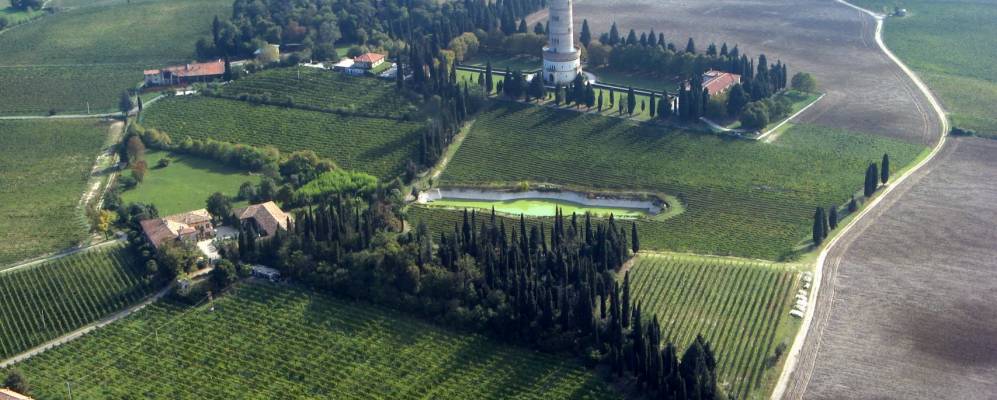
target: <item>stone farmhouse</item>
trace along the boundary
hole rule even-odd
[[[271,237],[276,234],[278,229],[288,230],[288,223],[293,220],[289,215],[284,213],[274,202],[270,201],[265,203],[252,205],[247,207],[234,210],[234,215],[246,229],[250,227],[258,233],[262,238]]]
[[[164,243],[172,241],[196,241],[212,237],[214,233],[211,214],[203,209],[188,212],[155,219],[144,220],[140,222],[144,236],[157,249]]]
[[[224,77],[225,65],[221,59],[216,61],[201,63],[193,63],[143,71],[145,86],[168,85],[182,85],[197,82],[205,82]]]

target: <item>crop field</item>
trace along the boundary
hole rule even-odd
[[[92,112],[105,112],[113,109],[121,92],[143,81],[142,70],[167,64],[190,62],[194,57],[194,45],[198,38],[210,35],[211,20],[215,15],[226,16],[231,13],[231,0],[135,0],[107,5],[79,7],[53,14],[6,32],[0,38],[0,94],[0,115],[45,113],[54,108],[59,112],[85,113],[88,101]]]
[[[22,269],[0,272],[0,355],[0,359],[5,359],[88,324],[137,301],[151,292],[152,285],[144,281],[140,267],[136,270],[127,249],[118,243],[71,255]]]
[[[127,203],[136,202],[155,205],[159,212],[163,216],[204,208],[208,197],[215,192],[220,192],[230,197],[235,197],[241,184],[247,181],[257,185],[260,180],[260,175],[250,175],[245,172],[213,161],[182,154],[174,154],[158,151],[151,151],[146,154],[146,161],[150,167],[143,182],[134,188],[122,193],[122,200]],[[171,161],[167,167],[157,168],[157,162],[167,156]],[[245,206],[246,202],[233,202],[233,207]]]
[[[226,399],[249,396],[253,398],[352,398],[557,399],[616,398],[603,380],[574,361],[503,345],[478,335],[451,332],[386,309],[341,300],[290,286],[251,282],[239,285],[231,292],[215,301],[213,312],[203,305],[186,309],[169,302],[156,303],[137,314],[93,334],[40,355],[16,366],[35,387],[35,397],[42,400],[64,398],[67,380],[71,384],[74,398],[115,399],[128,395],[146,398],[183,398]]]
[[[789,313],[797,275],[792,270],[775,265],[744,261],[679,255],[641,256],[630,271],[631,291],[636,302],[641,305],[644,315],[656,315],[661,325],[663,335],[680,349],[685,348],[701,333],[709,342],[717,354],[718,383],[737,398],[747,398],[754,393],[765,397],[768,392],[763,377],[770,371],[779,372],[766,366],[766,359],[773,356],[780,341],[790,344],[792,334],[800,323],[791,319]]]
[[[416,159],[420,132],[422,125],[393,119],[359,117],[281,107],[254,105],[240,101],[198,96],[165,98],[143,112],[144,124],[149,127],[157,128],[169,133],[175,142],[187,137],[206,138],[258,146],[273,146],[283,151],[313,150],[321,157],[330,158],[343,168],[363,171],[382,178],[394,177],[402,172],[407,160]]]
[[[106,138],[108,125],[91,120],[60,120],[56,121],[0,121],[0,268],[14,262],[75,245],[87,237],[87,229],[82,210],[78,206],[95,160]]]
[[[756,56],[764,53],[770,62],[778,60],[788,64],[790,77],[797,72],[810,72],[817,80],[820,91],[829,94],[798,118],[799,122],[886,136],[924,145],[936,142],[939,123],[926,99],[896,65],[884,56],[874,40],[875,22],[871,17],[837,2],[820,0],[785,0],[757,1],[719,0],[708,2],[694,2],[678,0],[578,0],[573,4],[577,32],[582,18],[586,18],[595,36],[608,31],[614,21],[623,33],[632,28],[638,32],[653,29],[678,46],[683,46],[691,36],[701,52],[709,43],[738,45],[741,53]],[[887,37],[891,29],[887,21]]]
[[[955,126],[972,129],[997,138],[997,110],[993,106],[997,101],[997,52],[993,48],[993,38],[997,36],[997,8],[993,2],[961,1],[934,1],[910,0],[886,2],[879,0],[858,0],[856,4],[878,12],[892,12],[894,6],[907,8],[910,14],[905,17],[891,17],[886,20],[883,33],[884,39],[891,49],[924,79],[928,86],[940,96]]]
[[[796,248],[807,243],[814,207],[845,203],[862,184],[866,166],[888,152],[895,170],[913,160],[925,148],[894,140],[807,125],[795,126],[772,144],[675,131],[649,125],[639,125],[622,120],[504,102],[481,115],[440,179],[442,185],[467,185],[514,184],[522,181],[559,184],[579,188],[657,191],[681,198],[687,211],[666,221],[641,221],[642,241],[649,248],[765,259],[791,258]]]
[[[354,77],[335,72],[303,67],[290,67],[265,70],[235,81],[223,87],[221,93],[226,96],[236,97],[243,94],[258,95],[268,94],[272,101],[284,102],[291,98],[294,104],[325,109],[361,113],[365,115],[380,115],[394,117],[399,117],[416,109],[412,102],[399,95],[392,80],[386,80],[369,77]]]

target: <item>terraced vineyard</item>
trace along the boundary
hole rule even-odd
[[[639,125],[622,120],[513,103],[501,103],[478,118],[468,136],[441,177],[442,185],[480,185],[517,183],[522,181],[555,183],[581,189],[657,191],[677,196],[685,203],[686,212],[665,221],[641,221],[642,243],[648,248],[769,259],[791,259],[808,238],[814,207],[845,203],[862,184],[866,166],[888,152],[895,170],[911,161],[925,148],[893,140],[806,125],[794,127],[773,144],[768,144],[672,130],[648,124]]]
[[[653,314],[658,317],[664,335],[679,348],[685,348],[700,333],[710,342],[717,354],[718,370],[718,383],[738,398],[746,398],[755,391],[764,397],[771,389],[756,391],[765,384],[764,375],[767,371],[779,372],[766,366],[766,358],[772,357],[779,342],[786,341],[787,346],[799,322],[788,316],[797,276],[794,272],[768,264],[678,255],[640,257],[630,272],[632,295],[645,315]]]
[[[79,204],[86,187],[90,171],[102,145],[106,141],[108,125],[94,120],[15,121],[0,121],[0,269],[15,262],[79,244],[87,237],[87,225]]]
[[[223,87],[220,92],[227,97],[238,97],[244,94],[261,96],[268,95],[272,101],[284,103],[292,99],[294,105],[349,112],[356,112],[365,115],[376,115],[399,117],[415,110],[415,106],[395,90],[393,81],[367,77],[346,76],[340,73],[304,67],[290,67],[265,70],[235,81]]]
[[[175,143],[186,137],[212,139],[259,146],[273,146],[283,151],[312,150],[322,157],[330,158],[343,168],[359,170],[383,178],[396,176],[402,172],[407,160],[416,158],[422,124],[391,119],[349,116],[281,107],[254,105],[240,101],[199,96],[186,96],[162,99],[143,113],[145,126],[161,129],[170,134]]]
[[[154,286],[143,280],[141,268],[135,268],[125,246],[114,244],[102,248],[68,256],[35,266],[7,272],[0,272],[0,359],[4,359],[67,333],[138,301],[150,292]]]
[[[340,300],[289,286],[249,282],[214,302],[214,312],[203,306],[189,310],[167,302],[157,303],[137,314],[89,336],[44,353],[17,366],[34,387],[36,399],[63,399],[67,380],[71,383],[74,397],[92,399],[117,399],[127,395],[145,398],[199,398],[203,399],[260,398],[359,398],[369,399],[462,398],[576,399],[616,397],[600,378],[573,361],[495,343],[479,335],[452,333],[389,310]]]

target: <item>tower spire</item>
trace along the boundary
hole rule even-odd
[[[573,16],[573,0],[551,0],[549,4],[548,37],[548,44],[543,48],[544,69],[542,75],[545,82],[550,85],[571,83],[581,71],[580,58],[580,50],[575,46],[574,39]]]

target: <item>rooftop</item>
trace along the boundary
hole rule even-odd
[[[369,52],[354,58],[354,61],[357,62],[371,63],[379,61],[384,59],[385,57],[384,55],[376,53],[371,53]]]
[[[253,219],[262,230],[266,232],[267,236],[271,236],[275,234],[278,228],[287,230],[287,224],[289,217],[286,213],[284,213],[274,202],[270,201],[265,203],[253,205],[233,211],[235,215],[239,220]]]

